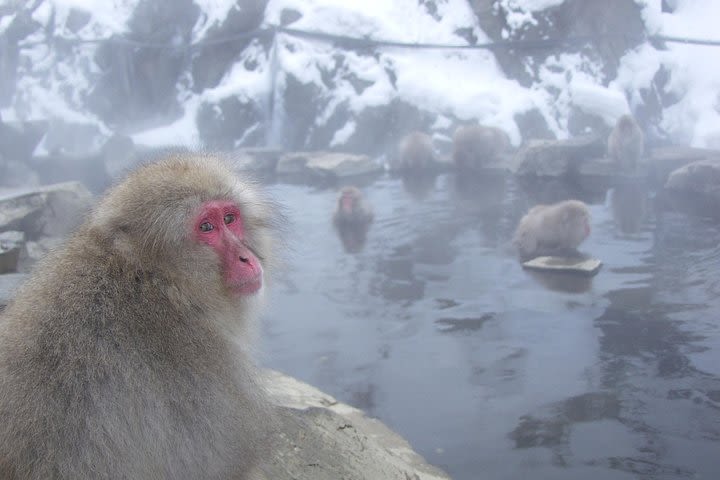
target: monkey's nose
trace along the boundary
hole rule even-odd
[[[248,257],[240,256],[239,255],[239,260],[244,263],[249,263],[250,259]]]

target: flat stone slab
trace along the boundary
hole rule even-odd
[[[366,155],[356,155],[347,153],[329,152],[297,152],[283,155],[279,160],[276,172],[281,175],[292,175],[305,174],[312,177],[331,178],[340,178],[378,173],[383,171],[383,166],[376,162]]]
[[[525,268],[540,271],[575,273],[592,276],[598,273],[602,265],[601,260],[590,258],[575,258],[548,256],[540,256],[521,264]]]

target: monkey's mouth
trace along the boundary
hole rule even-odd
[[[259,274],[253,277],[241,280],[237,280],[229,283],[228,287],[233,294],[242,296],[254,294],[260,290],[262,286],[262,276],[263,275]]]

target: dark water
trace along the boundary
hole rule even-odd
[[[276,284],[264,329],[265,364],[302,379],[378,418],[406,437],[423,456],[459,479],[631,479],[719,478],[720,468],[720,230],[717,222],[659,208],[643,187],[623,186],[607,199],[604,191],[588,195],[548,185],[524,189],[501,176],[477,180],[446,175],[407,191],[400,179],[385,177],[363,188],[376,214],[362,251],[348,255],[329,221],[337,190],[303,186],[273,185],[271,191],[288,208],[294,239],[287,270]],[[593,234],[580,249],[605,263],[597,277],[544,276],[523,271],[508,246],[515,224],[529,206],[574,196],[591,202]]]

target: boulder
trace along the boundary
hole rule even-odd
[[[68,182],[31,189],[8,189],[0,192],[0,231],[11,230],[18,230],[24,232],[29,240],[34,240],[47,236],[60,236],[68,233],[79,224],[84,213],[90,208],[93,198],[89,191],[79,182]]]
[[[275,171],[282,153],[279,149],[267,148],[257,147],[259,148],[248,148],[240,150],[231,156],[235,168],[241,171],[260,172]]]
[[[581,164],[593,158],[603,157],[605,150],[605,143],[600,135],[585,135],[565,140],[531,140],[517,155],[517,174],[521,176],[550,177],[562,177],[577,172]]]
[[[280,157],[277,167],[277,173],[283,175],[306,175],[317,178],[341,178],[359,175],[367,175],[381,172],[383,167],[366,155],[358,155],[336,152],[301,152],[286,154]]]
[[[197,93],[201,92],[206,89],[216,87],[225,75],[229,72],[244,50],[253,40],[252,35],[245,38],[236,38],[232,41],[218,41],[227,38],[236,37],[239,33],[250,32],[260,26],[263,20],[265,8],[268,0],[237,0],[232,2],[232,5],[222,20],[210,25],[204,25],[207,29],[202,37],[203,47],[197,50],[193,56],[190,71],[192,78],[192,90]],[[271,38],[267,36],[262,40],[267,44]]]
[[[200,137],[204,145],[212,149],[229,150],[242,145],[254,145],[263,144],[265,135],[264,114],[262,105],[252,99],[235,96],[232,96],[211,102],[204,102],[198,109],[196,121]]]
[[[691,163],[674,171],[670,174],[665,186],[669,190],[692,193],[711,197],[720,201],[720,159],[716,160],[702,160]]]
[[[650,153],[649,164],[649,172],[650,178],[656,185],[661,186],[666,184],[671,173],[691,163],[706,160],[711,160],[720,159],[720,151],[715,150],[695,148],[682,146],[671,146],[653,149]]]
[[[674,171],[670,174],[661,197],[667,205],[676,210],[695,215],[710,217],[716,219],[720,218],[720,160],[701,160],[684,166]]]
[[[442,480],[450,478],[444,472],[430,465],[401,437],[378,420],[369,418],[360,410],[339,402],[332,397],[304,383],[275,371],[267,371],[266,377],[269,393],[281,412],[281,434],[275,437],[272,460],[263,469],[267,479],[326,480],[344,479],[349,480],[381,479],[388,480]]]
[[[22,232],[14,231],[8,231],[0,233],[0,274],[12,273],[18,271],[18,263],[24,243],[24,235]]]

